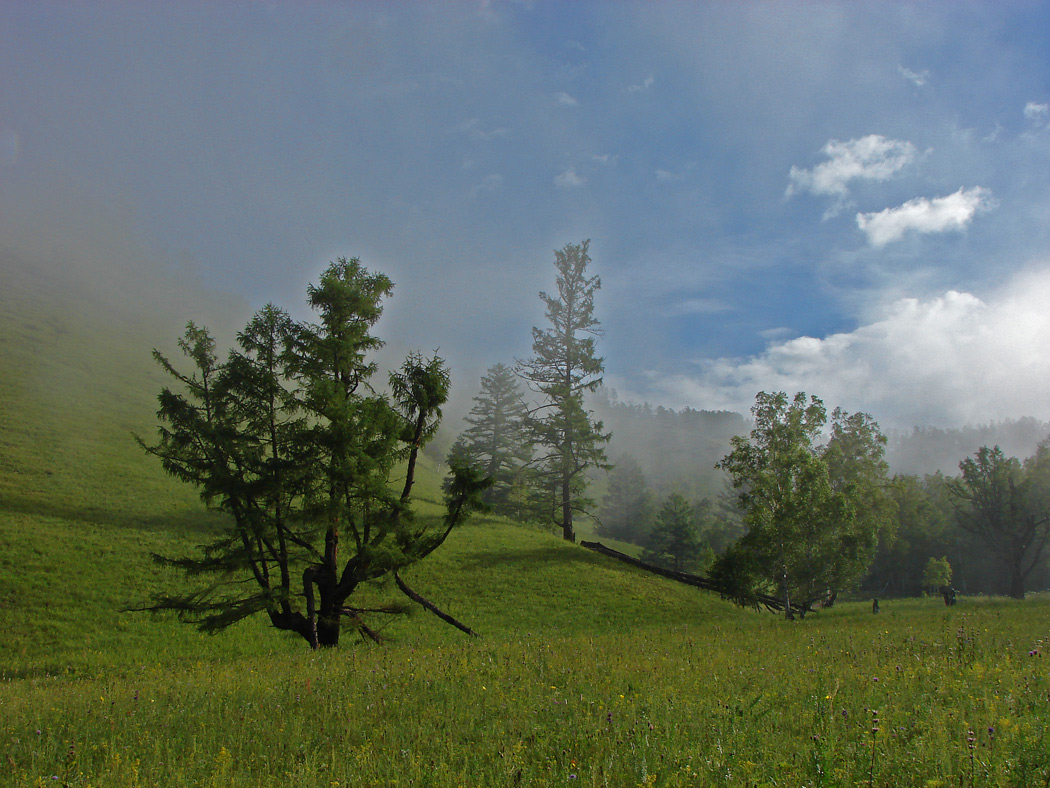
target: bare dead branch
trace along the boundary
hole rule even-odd
[[[398,572],[394,572],[394,578],[396,583],[401,591],[408,597],[456,628],[473,637],[481,637],[469,627],[463,624],[450,615],[442,611],[423,597],[409,588],[400,577]]]

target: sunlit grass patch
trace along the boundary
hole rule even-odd
[[[365,647],[314,654],[291,653],[188,665],[171,671],[143,668],[112,680],[7,682],[0,690],[8,714],[6,752],[21,779],[63,777],[73,748],[76,769],[88,784],[120,784],[131,779],[131,762],[142,784],[205,784],[220,776],[232,785],[395,784],[408,785],[868,785],[970,785],[1010,785],[1041,784],[1050,773],[1045,758],[1049,682],[1040,657],[1029,654],[1047,642],[1046,626],[1031,623],[1050,609],[1046,600],[1035,600],[1026,608],[990,604],[959,615],[913,606],[876,620],[858,604],[798,626],[767,615],[611,634],[505,637],[436,646]]]

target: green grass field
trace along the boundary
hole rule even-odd
[[[0,785],[139,786],[925,786],[1048,786],[1050,776],[1050,599],[964,599],[950,610],[935,600],[884,601],[877,617],[866,603],[846,603],[796,622],[732,607],[716,597],[618,564],[538,530],[480,517],[458,530],[441,550],[404,575],[410,585],[483,635],[472,640],[423,611],[388,624],[380,647],[348,636],[340,649],[314,654],[299,640],[249,620],[217,636],[205,636],[171,619],[121,611],[183,581],[149,562],[149,552],[185,553],[215,529],[218,520],[136,448],[130,433],[150,431],[160,379],[150,364],[149,348],[167,340],[146,313],[113,315],[11,278],[0,291]],[[431,465],[418,493],[424,510],[438,507],[440,471]],[[394,598],[396,589],[375,587],[369,595]]]

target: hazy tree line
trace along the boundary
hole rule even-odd
[[[1034,454],[1040,441],[1050,433],[1050,423],[1030,417],[978,425],[969,425],[955,428],[915,427],[909,431],[888,431],[886,459],[894,473],[921,475],[939,472],[955,475],[961,458],[974,454],[980,447],[998,445],[1008,456],[1027,457]]]
[[[851,591],[873,597],[937,593],[943,584],[965,593],[997,593],[1021,597],[1026,590],[1050,589],[1050,569],[1047,564],[1050,504],[1050,449],[1045,439],[1026,460],[1010,457],[998,447],[982,447],[956,460],[957,475],[891,473],[885,458],[888,441],[868,415],[834,411],[829,430],[822,403],[760,393],[754,410],[751,435],[731,438],[715,462],[724,486],[714,494],[667,492],[651,482],[645,469],[632,453],[617,454],[599,514],[601,535],[643,546],[645,559],[666,567],[719,575],[742,593],[763,585],[769,590],[782,584],[785,567],[799,580],[786,585],[809,601],[822,601],[837,591]],[[946,443],[970,440],[974,429],[935,432]],[[797,493],[772,501],[768,488]],[[833,563],[838,574],[813,571]],[[644,418],[655,422],[656,412],[647,408]],[[773,564],[781,570],[778,579],[768,569]],[[755,564],[767,566],[764,579]]]
[[[464,430],[449,453],[449,462],[469,464],[493,479],[484,499],[494,512],[519,520],[550,523],[574,540],[573,516],[592,516],[601,536],[640,545],[643,560],[676,570],[710,573],[743,602],[757,591],[781,594],[789,611],[833,602],[838,593],[855,591],[875,595],[913,595],[953,584],[965,592],[995,592],[1023,596],[1025,589],[1049,585],[1046,561],[1050,483],[1041,481],[1044,447],[1031,437],[1048,431],[1033,420],[951,430],[925,428],[887,438],[870,415],[833,410],[830,419],[820,399],[759,392],[750,422],[738,413],[670,409],[625,403],[600,385],[603,362],[594,353],[599,327],[593,315],[593,296],[601,283],[587,274],[587,243],[556,252],[558,295],[541,294],[551,327],[533,329],[533,359],[492,366],[484,376]],[[891,474],[889,458],[899,465],[946,463],[951,455],[960,476]],[[1009,446],[1032,447],[1037,453],[1023,463],[994,448],[962,449],[996,434]],[[587,490],[601,490],[597,507]],[[615,460],[606,462],[606,446]]]

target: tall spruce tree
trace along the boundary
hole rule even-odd
[[[482,377],[480,391],[473,399],[474,405],[465,420],[471,425],[459,437],[450,452],[450,461],[458,458],[481,469],[484,475],[492,480],[492,485],[483,495],[483,500],[494,512],[512,517],[519,517],[522,513],[522,492],[524,467],[531,457],[532,449],[525,426],[526,408],[519,382],[512,368],[498,362]]]
[[[700,538],[696,510],[680,493],[673,493],[663,504],[656,518],[656,523],[648,537],[646,548],[642,555],[642,560],[679,572],[692,570],[702,555],[703,547]]]
[[[533,327],[533,358],[518,363],[518,372],[532,390],[541,396],[542,402],[529,414],[528,423],[533,442],[542,449],[536,462],[557,495],[552,518],[566,540],[575,541],[574,513],[586,511],[591,502],[586,497],[587,469],[607,466],[604,446],[610,436],[603,433],[603,425],[586,408],[585,395],[601,386],[604,362],[595,352],[596,338],[601,335],[600,325],[594,314],[594,294],[600,287],[600,277],[587,275],[589,239],[579,244],[569,244],[555,253],[557,295],[540,292],[550,326],[546,328]]]
[[[608,488],[601,505],[599,530],[600,535],[644,545],[652,529],[655,512],[655,501],[640,464],[631,454],[625,454],[618,457],[609,475]]]
[[[376,635],[348,600],[363,583],[393,574],[433,552],[471,509],[484,485],[470,469],[455,468],[445,516],[437,522],[419,522],[413,517],[410,498],[418,449],[434,434],[450,384],[443,360],[413,355],[389,378],[393,399],[376,392],[369,383],[377,368],[368,355],[383,343],[371,334],[393,285],[385,275],[369,273],[357,259],[339,259],[308,289],[309,303],[321,317],[318,324],[299,324],[273,305],[265,306],[249,323],[225,361],[219,361],[211,333],[191,322],[179,344],[194,368],[185,373],[156,350],[155,358],[180,386],[160,393],[158,443],[139,443],[174,476],[197,487],[205,503],[230,515],[229,527],[197,557],[156,559],[214,581],[194,593],[160,596],[147,610],[174,610],[206,631],[216,631],[255,613],[266,613],[274,627],[297,633],[313,647],[337,645],[345,618],[366,635]],[[393,474],[405,466],[406,478],[399,495],[393,484]]]

